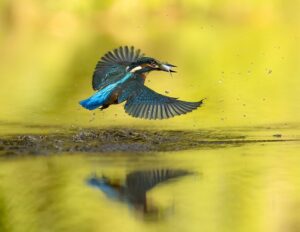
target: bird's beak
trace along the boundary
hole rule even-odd
[[[171,72],[169,73],[173,72],[177,72],[176,71],[171,69],[177,66],[171,64],[165,63],[161,63],[159,66],[159,70],[166,71],[167,72]]]

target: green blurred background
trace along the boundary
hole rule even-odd
[[[173,1],[148,0],[144,1],[131,0],[109,1],[62,0],[58,1],[42,0],[0,0],[0,105],[0,121],[6,123],[30,123],[47,125],[104,126],[134,125],[138,126],[162,128],[192,128],[237,126],[299,122],[300,48],[300,1],[268,0],[252,0],[236,1],[232,0],[214,1],[203,0]],[[165,73],[151,73],[146,84],[161,93],[168,91],[169,95],[192,101],[207,98],[204,107],[190,114],[165,121],[148,121],[131,118],[126,114],[121,106],[113,106],[102,112],[96,111],[95,115],[79,106],[78,101],[92,94],[91,77],[97,61],[106,52],[121,45],[135,45],[148,55],[177,65],[179,72],[171,77]]]
[[[300,1],[268,0],[222,0],[181,0],[176,1],[146,0],[122,0],[116,1],[102,0],[0,0],[0,134],[26,132],[14,125],[40,125],[38,132],[48,126],[83,127],[138,126],[157,129],[168,128],[197,129],[207,127],[252,127],[243,134],[255,133],[255,139],[274,139],[275,131],[287,139],[289,135],[299,134],[299,127],[293,127],[300,122],[300,13]],[[257,140],[258,144],[250,143],[191,151],[137,154],[127,153],[76,155],[29,156],[18,159],[2,159],[0,163],[0,232],[107,231],[261,231],[281,232],[300,231],[300,201],[299,142],[261,143],[265,140]],[[158,92],[191,101],[207,98],[203,107],[193,113],[163,121],[149,121],[132,118],[125,113],[122,106],[112,106],[104,111],[90,112],[80,107],[78,101],[92,95],[91,77],[97,61],[104,53],[121,45],[134,45],[148,55],[178,65],[178,73],[171,77],[166,73],[151,73],[146,84]],[[130,171],[154,168],[175,168],[191,170],[200,175],[155,189],[150,195],[160,207],[176,205],[174,213],[154,223],[145,222],[134,216],[127,206],[108,201],[102,193],[86,185],[85,179],[94,173],[123,178]],[[256,126],[269,124],[292,127],[297,133],[280,130],[252,131]],[[53,136],[55,146],[60,141]],[[84,140],[82,144],[88,145],[89,140]],[[0,150],[6,148],[1,142]]]

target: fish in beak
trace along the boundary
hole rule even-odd
[[[171,64],[165,63],[161,63],[159,66],[159,70],[160,70],[171,73],[173,72],[177,72],[174,70],[171,69],[177,66]]]

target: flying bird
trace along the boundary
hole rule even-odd
[[[152,119],[164,119],[173,117],[177,115],[185,114],[194,110],[202,105],[203,101],[191,102],[179,100],[175,98],[162,95],[145,86],[146,75],[152,71],[163,71],[171,73],[176,71],[172,69],[177,66],[167,63],[160,62],[156,59],[146,56],[132,46],[130,47],[126,46],[124,47],[120,47],[106,53],[97,64],[93,75],[92,82],[93,89],[97,92],[87,99],[80,101],[80,105],[89,110],[94,110],[98,108],[102,110],[106,109],[112,104],[119,104],[126,101],[124,108],[129,115],[137,118]]]
[[[160,184],[167,183],[171,180],[180,178],[181,177],[193,174],[193,173],[185,170],[161,169],[155,169],[153,170],[139,171],[135,171],[130,173],[126,175],[126,178],[123,183],[119,181],[113,181],[109,178],[104,176],[100,177],[93,176],[87,180],[88,184],[97,188],[101,190],[109,199],[125,203],[132,208],[142,211],[145,213],[150,213],[153,209],[147,200],[147,192],[148,192],[155,187]]]

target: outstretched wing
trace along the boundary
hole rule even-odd
[[[120,47],[111,51],[107,52],[100,60],[97,64],[93,76],[92,85],[94,90],[98,90],[104,87],[121,79],[125,75],[126,71],[126,67],[131,63],[136,61],[143,56],[139,49],[134,49],[134,46],[129,47],[125,45],[124,47]]]
[[[125,106],[125,112],[134,117],[148,119],[164,119],[173,117],[177,115],[185,114],[194,110],[203,104],[203,100],[196,102],[190,102],[178,100],[174,98],[162,95],[150,89],[139,82],[131,82],[131,85],[124,86],[121,96],[119,96],[119,100],[124,100],[124,96],[128,97]],[[134,89],[136,91],[127,91],[127,88]],[[127,93],[130,92],[130,94]]]
[[[138,171],[130,173],[126,176],[126,185],[129,191],[130,192],[136,195],[145,195],[145,191],[146,192],[153,188],[157,185],[161,183],[163,183],[169,180],[188,175],[193,173],[183,170],[161,169],[156,169],[158,170]]]

